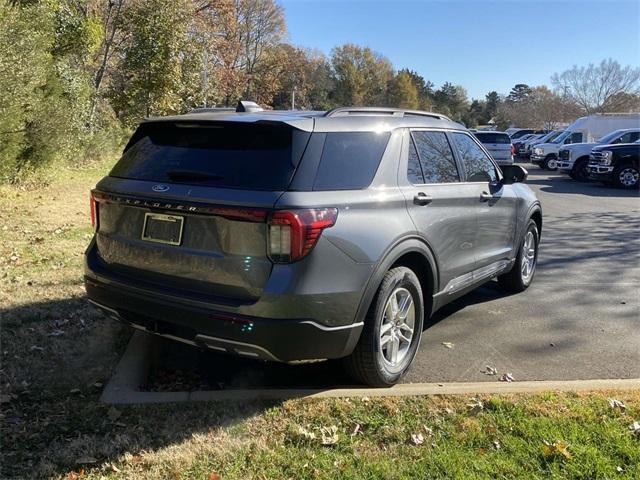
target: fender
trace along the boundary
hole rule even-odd
[[[437,263],[430,247],[421,237],[414,235],[415,236],[405,237],[400,239],[394,244],[388,248],[375,268],[366,285],[356,315],[355,322],[363,322],[366,316],[372,301],[385,274],[390,268],[399,258],[408,253],[415,252],[422,254],[428,262],[430,267],[434,289],[437,290],[439,283],[439,276]],[[430,294],[433,297],[435,291]]]

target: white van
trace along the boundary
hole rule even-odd
[[[596,114],[579,118],[574,122],[560,135],[551,142],[537,145],[533,150],[531,157],[532,163],[539,163],[542,168],[548,168],[554,171],[557,167],[558,153],[561,147],[566,144],[581,143],[591,143],[611,132],[620,129],[640,127],[640,113],[606,113],[602,114]]]

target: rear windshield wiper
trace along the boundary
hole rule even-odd
[[[195,181],[222,180],[225,178],[222,176],[213,174],[209,174],[205,172],[200,171],[188,170],[170,170],[166,172],[167,177],[171,180],[180,181],[180,180],[187,181]]]

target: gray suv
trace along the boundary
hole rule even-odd
[[[533,279],[542,224],[541,204],[523,182],[528,172],[516,164],[499,168],[481,144],[462,126],[439,114],[385,108],[338,108],[328,112],[288,111],[200,111],[178,116],[150,119],[140,124],[116,165],[91,193],[91,208],[95,234],[86,252],[85,285],[90,301],[114,318],[154,334],[220,352],[258,359],[291,363],[342,358],[348,371],[359,381],[374,386],[394,385],[407,371],[418,348],[425,320],[439,308],[493,278],[508,291],[524,291]]]

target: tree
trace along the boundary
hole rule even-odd
[[[417,90],[419,104],[419,108],[423,110],[431,110],[433,103],[433,83],[426,80],[416,72],[407,68],[404,68],[398,72],[408,74]]]
[[[559,74],[554,74],[551,79],[552,84],[558,93],[568,97],[581,107],[585,114],[604,112],[613,108],[623,111],[632,109],[637,103],[634,97],[640,95],[640,68],[629,66],[623,67],[616,61],[610,59],[602,61],[599,65],[590,64],[586,67],[574,67]],[[631,100],[628,104],[625,100]]]
[[[190,19],[190,4],[185,0],[145,0],[134,3],[128,10],[124,28],[127,34],[127,38],[118,67],[118,77],[112,86],[112,97],[116,110],[126,124],[133,124],[145,116],[170,114],[180,112],[181,69],[182,53],[186,44],[186,34]]]
[[[500,97],[496,91],[490,91],[485,97],[485,107],[483,115],[483,123],[488,123],[492,119],[493,119],[497,116],[500,103]]]
[[[511,102],[521,102],[526,101],[531,92],[531,88],[525,84],[516,84],[512,89],[508,96],[507,95],[506,101]]]
[[[388,102],[390,106],[394,107],[410,109],[418,109],[420,105],[417,88],[416,87],[411,76],[406,71],[400,71],[394,78],[390,85]]]
[[[334,48],[331,53],[332,74],[335,80],[335,89],[332,96],[335,103],[339,105],[360,106],[380,105],[385,103],[388,84],[393,75],[391,63],[384,57],[374,52],[369,47],[361,47],[351,44],[348,44]]]

